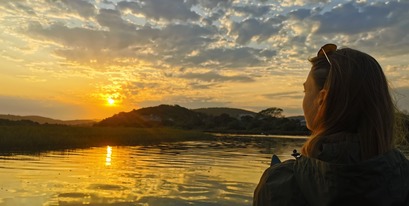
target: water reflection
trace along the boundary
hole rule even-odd
[[[0,205],[136,205],[239,205],[251,205],[253,191],[263,171],[269,165],[271,153],[276,153],[283,159],[289,159],[292,150],[299,147],[302,143],[294,141],[281,141],[275,140],[268,143],[264,142],[250,141],[245,142],[232,139],[228,141],[194,141],[145,146],[119,147],[110,146],[76,150],[65,152],[50,152],[40,156],[18,155],[0,158]]]
[[[107,146],[106,158],[105,165],[107,166],[111,166],[111,160],[112,152],[112,148],[111,146]]]

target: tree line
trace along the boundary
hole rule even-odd
[[[293,118],[287,118],[282,115],[283,111],[281,108],[272,107],[253,114],[245,114],[238,116],[232,116],[226,113],[223,113],[219,115],[209,115],[202,112],[196,112],[180,106],[178,105],[158,105],[160,106],[144,108],[138,110],[134,110],[130,112],[122,112],[111,117],[103,120],[94,126],[114,126],[137,127],[172,127],[184,129],[193,129],[205,131],[218,132],[253,133],[276,134],[281,134],[285,133],[292,134],[307,134],[308,131],[301,119]]]

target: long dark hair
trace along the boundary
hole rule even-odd
[[[315,57],[309,60],[312,64],[311,73],[316,86],[327,91],[321,108],[316,115],[313,124],[316,126],[309,140],[303,145],[302,152],[304,155],[314,157],[318,154],[321,141],[328,135],[340,132],[359,133],[361,152],[362,159],[367,159],[390,150],[394,147],[394,114],[395,108],[389,91],[389,87],[385,76],[380,65],[374,58],[367,54],[350,48],[345,48],[334,51],[328,54],[332,64],[331,69],[326,57]]]

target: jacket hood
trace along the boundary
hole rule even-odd
[[[294,168],[294,175],[301,192],[311,205],[351,205],[351,199],[355,200],[356,205],[392,205],[397,200],[403,204],[409,205],[409,161],[397,150],[392,150],[384,154],[362,161],[359,148],[359,138],[354,134],[342,134],[343,138],[339,139],[337,134],[330,137],[323,143],[321,152],[317,158],[310,158],[302,156],[295,161]]]

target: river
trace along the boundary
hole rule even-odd
[[[253,192],[264,170],[269,166],[272,153],[277,154],[282,160],[291,159],[291,153],[293,149],[300,149],[303,140],[293,138],[257,137],[241,141],[236,138],[226,138],[221,141],[194,141],[178,142],[147,146],[110,146],[60,151],[53,151],[36,154],[24,154],[0,155],[0,206],[9,205],[115,205],[173,206],[194,205],[247,205],[251,205]]]
[[[269,166],[272,153],[278,154],[282,159],[289,159],[293,149],[300,146],[299,142],[293,141],[264,141],[275,137],[248,139],[241,141],[227,138],[220,141],[194,141],[178,142],[147,146],[110,146],[60,151],[53,151],[36,154],[14,154],[0,155],[0,205],[31,205],[147,205],[151,206],[172,205],[251,205],[253,192],[263,171]]]

